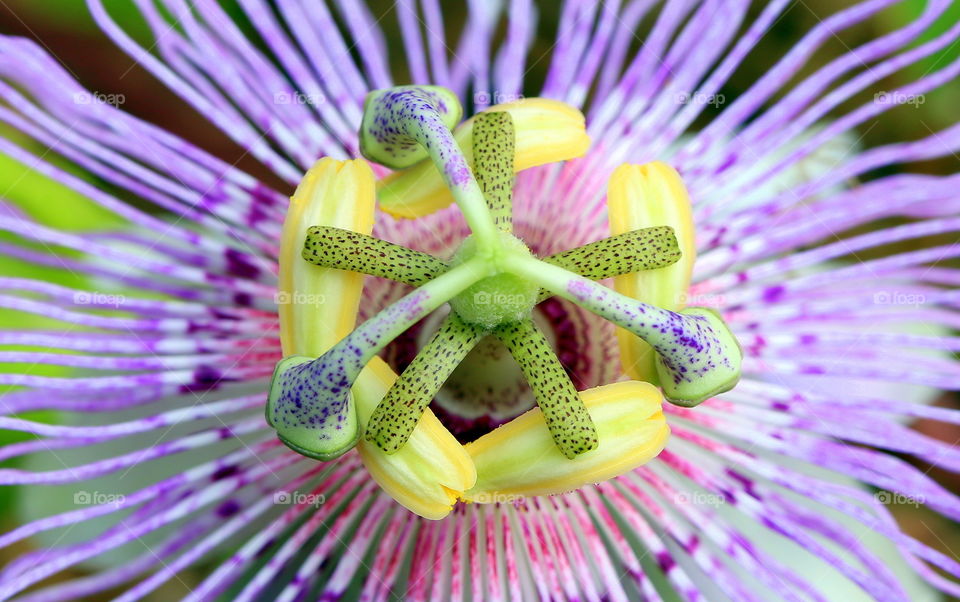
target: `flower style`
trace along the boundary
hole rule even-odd
[[[296,191],[292,196],[91,95],[33,41],[0,37],[0,119],[18,133],[0,141],[0,152],[48,179],[49,199],[2,201],[3,306],[1,429],[23,435],[0,446],[0,484],[19,485],[18,525],[0,535],[0,547],[36,543],[0,570],[0,599],[61,600],[112,592],[129,601],[171,586],[186,599],[572,599],[901,600],[959,591],[960,562],[903,532],[885,505],[907,499],[955,521],[960,499],[906,459],[956,471],[957,449],[909,427],[913,418],[958,424],[959,413],[927,404],[931,390],[957,388],[956,270],[941,265],[958,247],[930,242],[959,230],[956,176],[876,175],[880,170],[957,152],[956,126],[922,140],[859,151],[845,134],[905,99],[916,98],[957,77],[958,60],[847,114],[837,107],[887,76],[952,44],[960,26],[915,45],[950,3],[932,0],[916,19],[799,78],[808,57],[831,37],[884,9],[892,0],[867,1],[825,18],[751,87],[708,120],[697,120],[789,3],[770,1],[742,28],[751,2],[566,2],[543,88],[531,98],[523,76],[537,10],[530,1],[468,2],[470,16],[454,50],[448,48],[440,2],[401,0],[396,7],[409,78],[390,73],[386,38],[375,15],[360,1],[241,0],[239,17],[212,0],[136,2],[155,38],[142,47],[114,19],[103,0],[87,0],[94,19],[118,45]],[[646,18],[651,31],[635,53],[632,37]],[[78,565],[87,573],[55,581],[49,578]]]

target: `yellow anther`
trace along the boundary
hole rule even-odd
[[[669,429],[662,411],[662,396],[658,389],[648,383],[629,381],[594,388],[580,393],[595,424],[599,438],[599,447],[572,460],[565,457],[553,442],[540,410],[536,408],[465,446],[477,468],[477,484],[462,496],[464,500],[478,503],[509,502],[522,497],[563,493],[591,483],[601,482],[629,471],[649,461],[662,451],[669,436]]]
[[[318,357],[354,329],[363,283],[363,274],[315,266],[303,260],[301,254],[307,230],[312,225],[328,225],[368,234],[372,231],[375,205],[375,175],[363,159],[344,161],[322,158],[307,172],[292,198],[284,224],[280,255],[278,303],[283,354]]]
[[[623,164],[615,170],[608,183],[608,205],[611,234],[615,235],[641,228],[653,226],[672,226],[683,254],[681,259],[668,267],[629,274],[614,278],[615,288],[620,293],[661,308],[676,311],[684,308],[696,257],[695,232],[689,196],[680,175],[670,166],[660,161],[642,165]],[[618,334],[622,366],[626,374],[633,378],[657,384],[655,365],[656,354],[648,344],[629,332],[618,328]]]
[[[373,443],[361,439],[357,448],[366,468],[377,483],[399,503],[411,511],[425,518],[437,520],[446,516],[463,493],[474,485],[477,476],[473,461],[464,448],[439,421],[431,410],[427,408],[407,443],[395,454],[387,455]],[[361,428],[365,428],[372,413],[398,376],[380,358],[376,358],[364,369],[353,388]]]

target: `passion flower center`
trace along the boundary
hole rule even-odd
[[[414,432],[426,407],[468,353],[489,334],[495,336],[513,356],[533,392],[550,436],[561,454],[570,460],[598,448],[598,430],[581,397],[531,313],[535,304],[555,294],[589,310],[648,342],[658,355],[656,371],[668,400],[691,406],[732,387],[739,377],[740,351],[734,338],[718,315],[696,308],[678,313],[642,303],[592,281],[672,265],[682,256],[672,228],[647,228],[631,231],[539,260],[512,233],[512,198],[516,130],[508,112],[481,113],[474,118],[472,145],[473,166],[449,130],[461,114],[454,94],[439,88],[408,86],[370,93],[360,134],[365,157],[401,169],[427,157],[436,165],[472,232],[449,265],[435,258],[364,235],[323,227],[309,229],[302,259],[317,266],[386,276],[418,287],[344,337],[317,359],[288,357],[278,364],[268,399],[267,419],[288,447],[325,461],[343,454],[355,444],[360,433],[352,389],[362,370],[386,345],[447,301],[453,309],[433,336],[385,394],[367,421],[364,436],[389,455],[400,451]]]

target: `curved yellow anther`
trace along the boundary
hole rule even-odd
[[[615,235],[641,228],[655,226],[669,226],[674,229],[682,254],[681,260],[667,267],[615,277],[614,284],[618,292],[646,303],[665,309],[676,311],[684,308],[696,256],[695,233],[689,196],[680,175],[670,166],[660,161],[641,165],[623,164],[615,170],[608,183],[608,207],[611,234]],[[618,334],[622,368],[632,378],[658,384],[655,365],[656,354],[648,344],[631,333],[618,328]]]
[[[307,172],[291,199],[283,228],[280,253],[278,304],[283,354],[318,357],[354,329],[363,282],[362,274],[320,267],[304,261],[301,254],[308,227],[316,225],[328,225],[368,234],[372,231],[375,206],[375,177],[369,165],[362,159],[344,161],[323,157]]]
[[[585,129],[585,118],[579,110],[562,102],[541,98],[529,98],[490,107],[486,111],[508,111],[513,121],[516,139],[514,166],[516,172],[532,167],[582,156],[589,147],[590,141]],[[453,198],[435,165],[429,161],[423,161],[409,168],[391,174],[378,183],[378,197],[381,209],[397,217],[414,218],[429,214],[452,204]],[[473,120],[469,119],[454,130],[454,137],[461,148],[468,163],[472,166],[473,159],[472,136]]]
[[[599,438],[599,447],[571,459],[566,458],[555,445],[539,409],[535,408],[475,441],[465,446],[477,468],[477,484],[462,496],[465,501],[484,503],[513,501],[522,497],[563,493],[591,483],[607,480],[640,466],[658,455],[664,447],[669,436],[669,429],[662,411],[662,396],[659,390],[648,383],[629,381],[594,388],[580,393],[595,424]]]
[[[437,520],[446,516],[463,493],[475,484],[477,475],[472,459],[463,447],[440,422],[431,410],[427,408],[406,444],[395,453],[388,456],[373,443],[361,439],[357,448],[366,468],[377,483],[399,503],[411,511],[425,518]],[[377,405],[398,376],[381,359],[375,358],[363,371],[353,388],[361,428],[366,428],[366,424]]]
[[[318,161],[308,172],[294,194],[284,224],[280,258],[278,304],[283,355],[319,356],[354,329],[363,282],[362,274],[316,266],[303,260],[301,254],[308,227],[316,225],[333,226],[368,234],[372,231],[375,203],[375,175],[363,159],[344,161],[325,158]],[[475,483],[476,473],[471,458],[428,408],[405,447],[389,457],[374,445],[361,440],[357,447],[366,468],[385,491],[410,510],[426,518],[439,519],[448,514],[460,494]],[[361,373],[352,390],[362,428],[396,377],[392,370],[379,359],[375,359]]]

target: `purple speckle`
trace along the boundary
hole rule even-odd
[[[666,551],[662,551],[657,553],[657,561],[660,568],[666,573],[670,571],[675,565],[675,561],[671,555]]]
[[[230,466],[225,466],[215,471],[211,476],[211,481],[218,481],[232,476],[238,473],[238,467],[235,465],[228,465]]]
[[[250,279],[256,279],[260,274],[260,269],[251,262],[249,256],[234,249],[227,249],[225,253],[225,258],[227,265],[227,270],[229,274],[243,278]]]
[[[762,296],[763,300],[767,303],[775,303],[781,299],[786,291],[785,287],[781,285],[776,285],[778,286],[769,287],[764,290]]]
[[[222,503],[216,510],[217,515],[222,518],[228,518],[234,515],[241,509],[241,505],[236,500],[230,499]]]
[[[194,370],[192,382],[181,386],[181,391],[194,393],[214,390],[218,388],[223,378],[222,373],[215,368],[205,365],[200,365]]]

